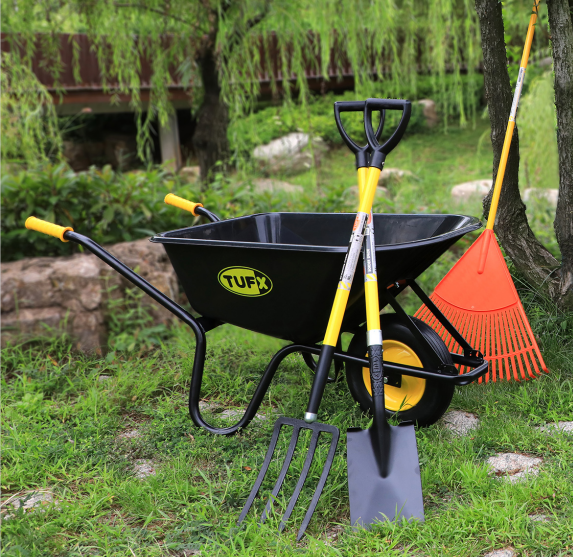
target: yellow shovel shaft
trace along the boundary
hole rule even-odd
[[[330,346],[336,346],[340,333],[341,325],[347,304],[351,286],[351,282],[346,282],[342,276],[335,297],[323,343]],[[370,214],[377,185],[381,170],[371,166],[368,170],[366,178],[366,185],[363,190],[363,195],[361,196],[359,209],[355,223],[355,232],[360,218],[364,218]],[[372,292],[372,287],[369,287],[369,291]],[[359,192],[361,190],[359,181]],[[354,270],[352,270],[352,275],[354,274]]]
[[[509,153],[512,138],[515,125],[515,120],[518,104],[522,89],[525,72],[527,65],[534,33],[536,20],[538,15],[539,0],[535,0],[529,25],[520,66],[519,74],[514,96],[503,146],[495,184],[486,228],[493,231],[502,186]]]
[[[376,330],[380,329],[379,300],[378,295],[377,276],[375,275],[371,276],[367,274],[365,277],[365,297],[367,320],[367,330]],[[358,183],[358,187],[360,194],[360,199],[362,198],[366,183],[368,174],[368,168],[362,167],[357,170]],[[373,218],[371,210],[369,219]]]

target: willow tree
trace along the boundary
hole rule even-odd
[[[409,0],[233,0],[45,0],[15,0],[2,9],[2,26],[11,51],[3,57],[3,111],[14,140],[5,145],[27,159],[45,156],[47,144],[58,150],[56,117],[45,91],[30,72],[33,56],[41,56],[43,66],[50,69],[56,82],[63,66],[59,56],[59,33],[85,32],[96,50],[105,88],[112,93],[130,94],[133,108],[138,114],[138,151],[145,158],[150,146],[150,129],[156,116],[164,124],[171,110],[167,88],[175,72],[184,82],[194,103],[197,124],[193,141],[204,179],[217,162],[229,159],[227,129],[230,121],[251,108],[259,92],[259,77],[262,72],[270,73],[275,90],[277,74],[285,76],[284,98],[296,92],[304,102],[309,94],[304,69],[310,66],[317,74],[327,77],[332,61],[340,74],[344,63],[351,63],[358,94],[365,93],[373,78],[382,82],[385,95],[399,97],[406,84],[409,91],[415,90],[418,71],[434,75],[436,95],[465,122],[464,101],[467,91],[459,73],[465,68],[471,75],[479,62],[479,28],[470,0],[433,0],[426,2]],[[140,59],[150,59],[152,67],[150,101],[147,108],[141,101]],[[277,48],[279,67],[271,67],[271,51]],[[446,72],[453,73],[454,79],[444,79]],[[26,80],[15,77],[25,74]]]
[[[572,0],[547,0],[547,7],[554,67],[555,112],[557,124],[556,132],[559,157],[559,195],[554,225],[557,240],[562,258],[560,263],[536,237],[529,225],[525,206],[521,199],[518,180],[520,154],[518,127],[515,128],[501,194],[495,229],[503,247],[518,271],[529,283],[547,294],[564,309],[573,310],[573,33]],[[501,3],[497,0],[475,0],[476,9],[480,22],[482,42],[485,91],[491,127],[491,137],[494,155],[493,161],[494,183],[501,154],[512,97],[504,32],[504,21]],[[531,0],[523,0],[522,13],[529,15]],[[492,192],[484,201],[484,209],[487,216]],[[543,155],[543,146],[539,146],[538,154]]]

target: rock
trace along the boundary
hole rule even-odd
[[[76,172],[87,170],[90,165],[90,159],[83,143],[75,143],[71,141],[63,141],[63,149],[62,154],[72,169]]]
[[[493,473],[498,476],[506,476],[512,482],[526,478],[528,476],[536,476],[539,472],[538,468],[543,462],[541,458],[512,453],[503,453],[489,458],[487,462]]]
[[[546,515],[536,514],[532,514],[530,515],[529,516],[530,520],[534,522],[549,522],[551,521],[551,517]]]
[[[436,104],[434,100],[428,99],[422,99],[416,102],[422,106],[423,106],[423,114],[425,118],[427,126],[431,128],[435,127],[439,122],[439,117],[436,110]]]
[[[461,183],[451,188],[451,196],[458,201],[464,201],[473,198],[484,198],[492,187],[492,179],[484,179],[482,180],[478,180]]]
[[[390,192],[386,187],[378,186],[377,187],[374,200],[374,201],[378,200],[383,197],[387,198],[391,198],[392,197]],[[351,186],[350,190],[358,200],[359,193],[358,192],[358,186]]]
[[[282,181],[270,179],[258,179],[254,181],[255,191],[258,193],[269,192],[273,193],[275,192],[282,191],[291,194],[299,194],[304,193],[304,189],[302,186],[289,184],[289,183]]]
[[[514,549],[512,548],[504,548],[506,549],[496,550],[488,553],[483,556],[485,557],[514,557],[516,554]]]
[[[534,199],[543,199],[547,201],[552,207],[556,207],[557,205],[559,194],[559,189],[528,188],[524,190],[523,199],[524,203]]]
[[[142,435],[141,431],[137,429],[132,429],[126,431],[122,433],[117,436],[117,439],[131,439],[140,438]]]
[[[134,464],[134,468],[135,476],[140,479],[144,479],[150,476],[156,476],[156,471],[153,465],[153,461],[149,460],[141,459],[137,459]]]
[[[2,504],[5,508],[12,510],[17,510],[21,508],[26,513],[41,509],[41,507],[48,506],[59,507],[59,502],[55,500],[51,492],[43,491],[45,492],[31,492],[22,496],[15,497],[6,501]],[[14,514],[7,514],[2,517],[4,520],[13,518]]]
[[[107,163],[117,170],[121,170],[125,169],[135,161],[137,150],[136,138],[130,135],[116,134],[112,134],[104,138],[104,154]]]
[[[314,138],[311,143],[309,134],[298,132],[294,132],[280,138],[272,141],[268,144],[256,147],[253,152],[253,156],[262,168],[270,174],[283,173],[292,174],[304,171],[310,168],[315,164],[319,164],[320,160],[327,149],[323,141],[319,138]]]
[[[398,168],[388,167],[389,168],[384,168],[380,175],[378,186],[384,186],[392,182],[398,182],[405,177],[414,177],[414,175],[411,171],[407,170],[403,170]]]
[[[179,171],[179,175],[186,178],[190,181],[197,181],[200,177],[200,166],[188,166],[186,167],[182,167]]]
[[[100,375],[98,378],[98,382],[104,382],[109,380],[112,379],[112,376],[108,375]]]
[[[58,335],[67,330],[75,340],[77,348],[83,351],[89,351],[105,345],[107,336],[106,319],[107,303],[110,298],[122,298],[125,294],[125,288],[134,286],[91,254],[77,254],[69,257],[33,258],[1,264],[2,296],[1,300],[2,322],[2,345],[41,335]],[[140,275],[174,300],[177,296],[178,290],[176,276],[162,246],[143,239],[137,241],[113,245],[107,248],[112,254],[132,268],[137,268]],[[140,299],[157,323],[168,323],[173,319],[172,314],[145,296]]]
[[[479,420],[476,415],[468,412],[460,411],[450,411],[445,414],[443,418],[445,427],[457,436],[462,436],[468,434],[471,430],[476,429],[479,425]]]
[[[541,431],[547,432],[551,433],[556,431],[560,431],[568,433],[573,433],[573,421],[561,421],[556,424],[555,423],[547,424],[546,426],[542,426],[538,428]]]
[[[553,59],[550,55],[549,57],[545,57],[537,61],[537,65],[538,65],[541,67],[547,67],[552,65],[553,63]]]

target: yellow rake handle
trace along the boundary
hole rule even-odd
[[[65,227],[48,222],[37,218],[33,216],[29,216],[24,224],[27,229],[32,230],[58,238],[63,242],[69,242],[63,237],[66,231],[73,231],[73,228],[69,227]]]
[[[493,231],[503,181],[515,124],[515,118],[520,97],[534,33],[535,25],[538,15],[538,9],[540,0],[534,0],[533,10],[531,15],[517,82],[505,137],[493,194],[486,228]]]
[[[195,211],[197,207],[203,207],[203,204],[199,203],[194,203],[171,193],[167,194],[164,200],[165,203],[179,208],[192,213],[195,216],[199,216]]]

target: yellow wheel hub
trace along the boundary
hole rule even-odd
[[[426,381],[425,379],[402,375],[401,380],[401,387],[397,387],[384,385],[385,403],[385,408],[393,412],[407,410],[415,406],[421,399],[425,391]],[[405,344],[395,340],[383,340],[383,349],[384,361],[423,368],[421,361],[413,350]],[[364,382],[369,393],[372,394],[369,368],[363,367],[363,376]]]

